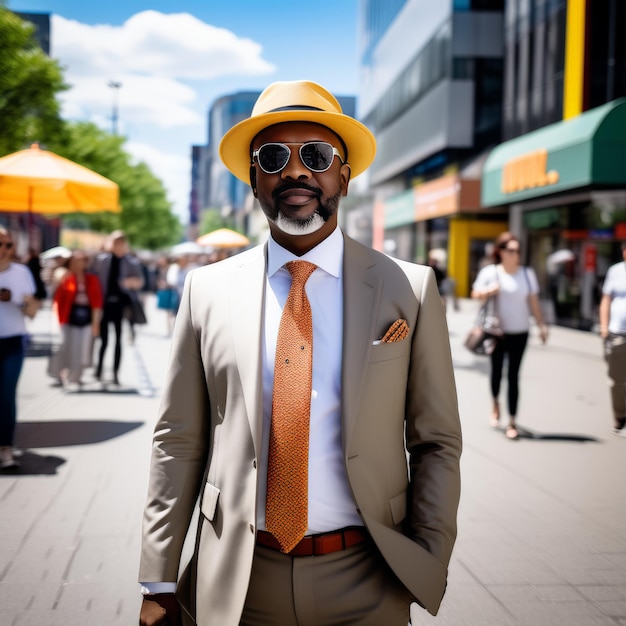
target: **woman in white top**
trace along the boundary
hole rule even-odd
[[[509,416],[509,423],[505,432],[508,439],[517,439],[519,435],[516,425],[516,419],[519,395],[519,371],[529,334],[529,319],[531,312],[539,326],[542,343],[546,343],[548,332],[543,322],[538,296],[539,289],[535,271],[520,264],[521,250],[519,240],[509,232],[504,232],[496,239],[493,264],[487,265],[481,269],[473,285],[471,298],[485,299],[490,296],[496,296],[496,308],[504,334],[497,342],[496,347],[491,356],[491,370],[490,383],[493,402],[493,410],[490,422],[493,427],[498,427],[501,413],[498,400],[505,354],[508,358],[508,391],[507,396]]]
[[[36,288],[32,274],[27,266],[12,261],[14,254],[14,245],[9,231],[0,225],[0,470],[16,468],[17,464],[13,457],[12,449],[16,420],[16,399],[17,385],[25,354],[25,338],[26,334],[25,315],[33,317],[39,305],[34,298]]]

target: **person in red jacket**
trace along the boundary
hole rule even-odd
[[[56,290],[53,299],[53,306],[56,311],[62,334],[60,347],[50,360],[48,374],[60,381],[68,392],[80,391],[82,383],[81,378],[84,368],[91,363],[92,338],[98,336],[103,303],[102,289],[97,276],[86,271],[89,259],[83,250],[75,250],[69,261],[68,271]]]

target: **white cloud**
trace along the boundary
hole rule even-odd
[[[196,101],[196,93],[192,88],[171,78],[133,74],[100,75],[83,77],[77,77],[68,71],[67,80],[73,88],[62,96],[64,104],[64,115],[72,119],[80,118],[98,123],[103,115],[110,120],[114,99],[117,100],[118,112],[126,124],[152,124],[162,129],[180,126],[197,126],[203,124],[205,117],[193,108]],[[109,80],[121,83],[120,89],[114,90],[108,86]],[[110,129],[110,124],[105,128]]]
[[[185,128],[200,140],[206,136],[205,121],[209,103],[199,101],[193,81],[208,81],[240,75],[263,75],[275,71],[275,67],[262,58],[262,47],[252,40],[238,37],[230,31],[210,25],[187,13],[165,14],[151,10],[135,14],[120,26],[102,24],[88,25],[56,15],[52,15],[52,56],[63,65],[65,80],[72,87],[61,95],[64,118],[90,121],[109,131],[112,127],[111,120],[115,101],[119,112],[119,131],[123,136],[126,129],[132,129],[133,136],[154,137],[153,145],[144,143],[127,144],[127,149],[140,156],[163,181],[178,213],[183,216],[187,208],[190,183],[190,144],[183,139],[177,144],[168,139],[166,154],[159,140],[159,131],[176,128]],[[121,89],[113,89],[108,86],[109,80],[121,83]]]
[[[165,14],[150,10],[135,14],[121,26],[99,25],[87,25],[55,15],[53,19],[53,54],[75,74],[88,76],[94,73],[136,73],[186,79],[213,79],[229,75],[255,75],[271,73],[276,68],[261,58],[262,47],[252,40],[238,37],[230,31],[207,24],[187,13]]]

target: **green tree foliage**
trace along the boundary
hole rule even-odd
[[[25,148],[35,142],[112,180],[119,185],[121,213],[76,214],[64,217],[64,225],[105,232],[120,228],[125,230],[133,247],[153,250],[170,246],[180,240],[182,227],[178,219],[173,213],[162,182],[154,176],[145,163],[135,163],[124,149],[125,139],[105,132],[93,124],[84,122],[66,122],[61,119],[57,94],[68,88],[64,82],[62,68],[41,50],[33,36],[34,27],[8,10],[4,1],[0,0],[0,156]]]
[[[25,148],[35,141],[46,142],[56,137],[63,132],[63,123],[60,117],[60,107],[56,97],[58,93],[68,88],[64,81],[61,67],[41,50],[33,36],[34,26],[20,19],[0,2],[0,156]]]
[[[201,214],[199,230],[200,235],[212,232],[221,228],[229,228],[234,229],[232,221],[222,217],[219,209],[215,208],[210,208],[205,210]]]
[[[166,191],[161,181],[155,177],[145,163],[133,163],[131,157],[123,148],[126,139],[105,132],[93,124],[85,122],[66,123],[66,131],[60,140],[46,147],[60,155],[95,171],[119,184],[122,213],[77,214],[64,220],[67,225],[78,226],[88,224],[91,229],[100,232],[109,232],[120,227],[126,232],[133,247],[154,250],[172,245],[180,240],[182,228],[178,218],[172,213],[171,203],[167,200]]]

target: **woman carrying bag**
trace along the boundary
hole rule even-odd
[[[83,251],[75,250],[69,260],[68,271],[55,292],[53,302],[61,328],[62,338],[60,348],[51,358],[48,372],[52,377],[61,381],[67,391],[79,391],[82,383],[81,379],[83,371],[91,362],[92,339],[99,335],[99,327],[103,303],[102,291],[98,277],[94,274],[87,272],[88,258]]]
[[[498,400],[505,356],[508,358],[507,373],[508,382],[507,397],[509,421],[505,431],[507,438],[516,440],[519,436],[516,421],[519,396],[519,372],[529,333],[530,323],[529,319],[532,313],[540,330],[540,336],[543,343],[547,341],[548,331],[543,321],[538,297],[539,289],[537,278],[533,270],[520,264],[521,249],[519,241],[511,232],[504,232],[496,238],[493,256],[493,264],[487,265],[481,269],[472,287],[471,298],[481,299],[495,295],[497,313],[503,333],[490,357],[491,368],[490,383],[493,405],[490,422],[493,427],[498,427],[501,414]]]

